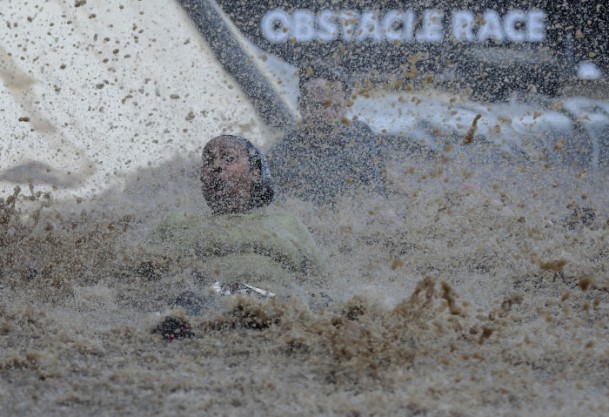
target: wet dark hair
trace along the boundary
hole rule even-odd
[[[305,63],[300,67],[298,72],[299,84],[299,90],[301,91],[309,80],[321,78],[330,81],[339,81],[346,93],[350,94],[352,90],[352,85],[348,76],[337,66],[333,66],[323,61],[318,60]]]
[[[259,180],[253,186],[250,200],[247,209],[262,207],[269,205],[272,201],[275,193],[272,178],[267,160],[260,150],[247,139],[243,137],[232,135],[221,135],[211,139],[226,138],[238,142],[243,145],[247,153],[249,169],[259,171]],[[204,159],[205,147],[202,154]]]

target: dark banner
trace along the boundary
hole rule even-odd
[[[593,1],[575,4],[571,2],[535,1],[494,2],[490,1],[385,1],[321,1],[301,0],[253,1],[217,0],[220,6],[244,35],[259,47],[296,65],[314,58],[331,60],[351,73],[375,71],[385,74],[407,70],[416,62],[418,70],[448,76],[454,71],[484,63],[525,68],[531,65],[536,69],[559,74],[563,77],[575,76],[580,61],[589,61],[600,69],[607,69],[606,47],[609,37],[609,19],[605,2]]]

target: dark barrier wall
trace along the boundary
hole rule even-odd
[[[576,2],[559,2],[543,0],[499,2],[493,1],[390,1],[383,2],[347,0],[339,1],[283,0],[272,1],[252,1],[218,0],[219,4],[239,29],[256,45],[296,65],[313,57],[323,57],[353,73],[369,72],[372,68],[378,72],[399,74],[410,69],[414,61],[419,72],[456,79],[471,74],[487,73],[490,79],[518,78],[510,88],[517,88],[518,82],[535,86],[537,91],[553,95],[564,80],[575,77],[577,63],[589,60],[608,73],[609,14],[605,3],[600,1]],[[512,68],[511,75],[501,67]]]
[[[281,99],[247,54],[241,47],[235,35],[224,20],[220,11],[213,1],[203,0],[180,0],[180,2],[212,49],[215,55],[225,69],[239,84],[258,111],[260,115],[269,126],[279,129],[289,128],[294,122],[293,117]]]

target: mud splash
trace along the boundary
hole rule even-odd
[[[327,307],[313,307],[298,297],[263,300],[247,297],[227,297],[200,317],[187,317],[182,310],[167,310],[177,293],[196,284],[188,261],[151,275],[136,268],[145,251],[140,238],[168,207],[188,212],[207,211],[196,191],[196,177],[182,160],[178,168],[137,173],[123,190],[110,192],[93,201],[62,205],[31,187],[29,191],[17,190],[0,204],[0,376],[1,415],[79,415],[86,413],[121,415],[173,415],[195,413],[243,415],[413,415],[444,416],[527,415],[602,415],[608,411],[609,345],[606,338],[609,301],[607,199],[601,173],[574,174],[533,165],[471,166],[454,155],[425,161],[414,159],[394,164],[389,172],[394,185],[387,201],[364,195],[357,205],[345,200],[335,211],[321,211],[291,200],[270,210],[295,212],[309,227],[327,256],[326,292],[335,300]],[[167,314],[184,321],[193,336],[169,342],[153,331]]]

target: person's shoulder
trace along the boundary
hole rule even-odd
[[[283,160],[286,154],[290,153],[291,149],[294,145],[294,140],[290,138],[289,133],[288,133],[271,146],[267,152],[266,157],[270,165],[273,166],[277,164]]]
[[[369,125],[363,121],[359,120],[353,120],[349,125],[349,127],[352,132],[355,132],[359,133],[363,135],[371,136],[374,134],[373,131]]]
[[[268,156],[290,150],[302,144],[302,137],[301,139],[302,132],[297,129],[294,129],[289,131],[275,144],[271,147],[268,153]]]
[[[356,141],[356,143],[369,146],[375,144],[377,136],[375,134],[368,124],[364,122],[359,120],[355,120],[350,123],[347,129],[347,133],[349,138]]]
[[[382,138],[373,132],[369,125],[362,121],[356,120],[351,123],[349,127],[349,135],[350,139],[355,141],[360,147],[364,147],[371,152],[382,152]]]
[[[269,149],[266,155],[276,187],[281,188],[283,183],[286,179],[286,175],[292,172],[297,161],[306,157],[308,151],[306,147],[307,142],[301,135],[301,133],[294,130],[287,133],[282,140]]]

